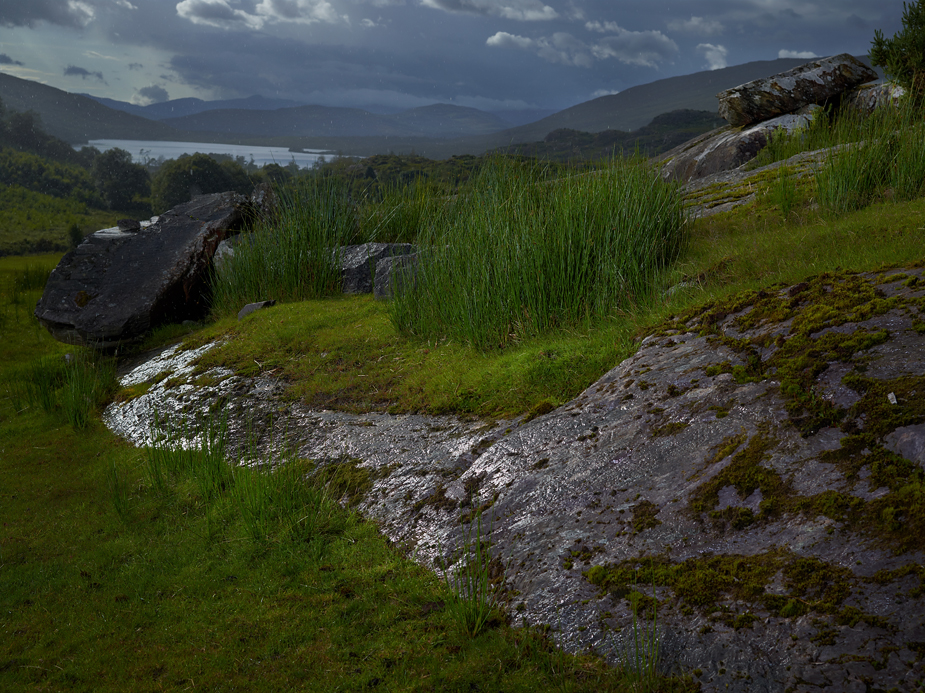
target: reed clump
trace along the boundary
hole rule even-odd
[[[581,325],[644,301],[655,287],[662,271],[676,258],[684,244],[685,220],[678,188],[662,181],[655,171],[633,162],[615,161],[608,168],[592,174],[574,174],[548,181],[541,165],[498,158],[484,166],[470,186],[460,192],[449,211],[421,233],[419,269],[414,282],[404,282],[391,305],[392,321],[400,332],[423,339],[448,337],[482,350],[492,349],[558,328]]]

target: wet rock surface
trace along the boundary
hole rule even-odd
[[[364,243],[366,244],[345,246],[337,249],[338,263],[341,269],[342,287],[344,293],[373,293],[374,287],[374,276],[377,270],[377,263],[387,258],[407,255],[416,251],[416,247],[412,244],[390,243]]]
[[[665,179],[685,182],[704,178],[717,173],[738,168],[755,158],[767,145],[773,133],[779,131],[788,133],[808,126],[812,119],[814,111],[819,110],[817,106],[803,108],[799,113],[781,115],[745,129],[725,128],[702,135],[662,155],[661,175]]]
[[[132,368],[122,384],[153,383],[142,396],[109,406],[104,419],[113,431],[140,445],[151,433],[153,414],[194,421],[216,410],[229,411],[232,441],[256,430],[265,449],[291,448],[324,464],[352,464],[368,473],[370,484],[357,507],[418,561],[438,571],[457,559],[477,508],[494,557],[503,569],[508,610],[514,623],[549,624],[564,647],[577,652],[590,646],[617,663],[632,633],[631,603],[657,607],[662,668],[693,672],[706,691],[918,690],[925,678],[925,475],[920,462],[925,418],[925,281],[922,268],[865,275],[823,275],[794,286],[777,286],[678,317],[641,342],[639,349],[569,404],[530,421],[483,422],[431,416],[351,415],[284,403],[285,383],[268,378],[245,379],[224,368],[198,373],[194,361],[202,351],[167,352]]]
[[[814,61],[788,71],[760,80],[756,80],[719,93],[719,114],[734,127],[745,126],[795,111],[810,104],[823,105],[850,89],[859,85],[877,80],[877,74],[848,53]]]
[[[229,232],[244,223],[248,200],[234,192],[199,196],[147,222],[137,223],[122,219],[117,227],[96,232],[63,258],[50,276],[42,297],[35,310],[36,317],[58,341],[101,349],[111,349],[133,341],[161,323],[200,319],[208,312],[207,277],[216,248]]]

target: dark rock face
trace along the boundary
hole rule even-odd
[[[409,254],[386,257],[378,261],[376,268],[374,287],[374,295],[376,299],[385,300],[391,298],[395,292],[409,283],[414,284],[419,256],[415,251]]]
[[[201,196],[148,222],[101,230],[87,237],[82,244],[65,256],[51,275],[34,314],[56,339],[71,344],[110,349],[137,339],[154,326],[167,322],[201,318],[208,312],[207,276],[215,249],[228,232],[243,224],[248,205],[247,199],[232,192]]]
[[[822,105],[849,89],[877,79],[876,73],[848,53],[821,59],[762,80],[756,80],[719,93],[719,114],[734,127],[744,126],[796,111],[800,108],[810,104]]]
[[[852,107],[864,114],[869,114],[883,106],[896,106],[906,92],[902,87],[887,82],[878,84],[866,84],[846,93],[842,102],[842,107]]]
[[[368,243],[360,245],[344,246],[336,250],[341,269],[343,293],[373,293],[374,276],[378,262],[384,258],[408,254],[415,251],[415,246],[408,244],[378,243]]]
[[[531,421],[484,424],[447,417],[351,415],[290,405],[288,417],[280,415],[280,383],[271,379],[244,379],[217,368],[213,386],[168,388],[161,378],[143,396],[107,409],[107,425],[136,444],[147,440],[155,411],[192,420],[214,397],[228,397],[233,431],[244,432],[255,419],[271,422],[264,443],[288,435],[302,456],[332,464],[349,457],[370,473],[371,488],[358,505],[389,537],[431,568],[455,560],[477,508],[484,507],[494,557],[503,564],[515,620],[552,625],[561,644],[573,652],[593,647],[617,664],[632,635],[632,592],[657,599],[662,668],[700,671],[703,691],[773,692],[918,690],[925,681],[925,459],[925,271],[918,269],[863,275],[822,275],[797,285],[756,292],[679,317],[642,342],[636,354],[614,368],[571,403]],[[136,368],[123,384],[144,382],[169,369],[174,377],[193,376],[194,350]]]
[[[687,181],[696,180],[720,172],[735,169],[754,159],[767,144],[774,131],[790,132],[805,127],[810,123],[814,112],[820,108],[814,105],[803,109],[798,113],[779,116],[742,130],[726,127],[698,137],[662,155],[658,160],[663,161],[661,173],[666,180]]]

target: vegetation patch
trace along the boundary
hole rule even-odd
[[[674,598],[665,602],[688,614],[696,612],[712,621],[736,628],[748,627],[763,614],[790,619],[810,613],[834,616],[837,623],[866,622],[891,629],[889,622],[843,604],[861,581],[849,570],[814,558],[800,557],[785,548],[749,556],[732,554],[689,559],[679,563],[673,563],[665,557],[635,558],[612,564],[594,566],[583,572],[585,579],[600,588],[600,596],[629,600],[636,582],[669,588]],[[779,574],[784,589],[771,591],[768,584]],[[891,574],[880,579],[894,579]]]

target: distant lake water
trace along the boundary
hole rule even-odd
[[[303,152],[290,152],[284,147],[273,147],[212,143],[100,139],[89,141],[89,145],[103,151],[114,148],[120,148],[130,153],[134,163],[142,163],[148,159],[175,159],[185,154],[204,153],[228,154],[234,157],[242,156],[249,162],[252,158],[256,165],[261,167],[267,164],[276,163],[282,166],[286,166],[293,161],[301,168],[311,168],[319,157],[323,155],[323,150],[307,150]]]

